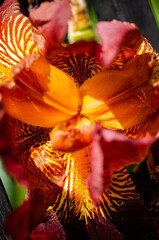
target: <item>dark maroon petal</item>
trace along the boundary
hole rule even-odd
[[[123,237],[110,221],[108,219],[104,218],[100,215],[97,218],[97,216],[92,219],[88,219],[87,228],[88,233],[89,233],[91,239],[94,240],[121,240],[125,239]]]
[[[140,31],[136,25],[125,22],[123,23],[119,21],[115,20],[114,20],[110,22],[99,22],[97,25],[97,33],[101,42],[101,43],[96,50],[96,54],[97,58],[101,61],[102,66],[107,69],[108,68],[109,68],[112,63],[121,49],[121,46],[126,46],[133,47],[139,44],[141,38]]]
[[[113,174],[111,184],[109,188],[105,190],[100,199],[99,204],[99,209],[103,216],[110,218],[112,222],[123,235],[125,239],[129,240],[152,239],[152,235],[156,234],[156,227],[153,221],[151,213],[148,209],[144,204],[144,203],[141,199],[139,194],[129,174],[125,168],[121,168],[114,171]],[[146,182],[146,174],[145,170],[141,180],[144,185]],[[151,194],[149,194],[148,189],[145,188],[147,196],[149,199]],[[140,164],[142,165],[145,161]]]
[[[31,9],[29,15],[30,19],[35,26],[36,26],[39,31],[44,37],[46,41],[45,44],[46,44],[45,48],[52,48],[50,47],[58,48],[63,41],[66,35],[67,29],[67,24],[69,19],[71,15],[70,5],[68,0],[60,0],[62,1],[52,2],[46,2],[42,3],[38,9]],[[38,39],[41,40],[41,39],[42,38]]]
[[[4,226],[6,234],[10,236],[15,240],[22,240],[27,239],[27,238],[29,235],[29,223],[30,205],[30,200],[27,200],[23,205],[14,211],[8,216]]]
[[[14,147],[14,142],[12,138],[12,129],[10,128],[9,119],[1,103],[0,104],[0,155],[2,158],[4,167],[11,176],[11,177],[16,178],[19,183],[25,186],[27,186],[27,180],[26,175],[24,169],[20,163],[17,157],[16,151]]]
[[[37,228],[33,230],[30,236],[31,240],[66,240],[65,232],[64,231],[61,224],[60,223],[57,217],[53,211],[51,209],[48,213],[47,211],[47,215],[44,223],[39,224]]]
[[[152,143],[156,141],[156,137],[150,137],[139,139],[132,139],[125,136],[115,131],[111,130],[104,129],[98,124],[94,133],[94,138],[92,143],[91,164],[91,172],[87,180],[87,185],[94,204],[96,206],[97,206],[99,198],[102,194],[105,189],[109,186],[111,182],[112,176],[114,170],[119,168],[125,166],[143,161]]]

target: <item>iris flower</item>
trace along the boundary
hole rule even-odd
[[[134,24],[120,22],[115,20],[111,22],[98,22],[97,27],[97,34],[100,41],[78,41],[72,44],[64,43],[68,21],[71,15],[70,5],[67,0],[42,4],[39,9],[32,9],[30,13],[30,20],[20,12],[18,0],[6,0],[0,8],[0,88],[4,105],[9,117],[11,138],[17,157],[13,162],[4,162],[9,171],[22,183],[27,186],[28,192],[24,204],[9,216],[5,226],[8,233],[15,239],[20,240],[29,238],[34,239],[79,239],[86,230],[87,239],[124,239],[142,239],[147,239],[150,235],[152,224],[146,209],[129,175],[124,167],[131,164],[143,161],[150,147],[157,138],[158,130],[158,56],[149,43],[140,33],[138,27]],[[23,170],[15,167],[21,165]]]

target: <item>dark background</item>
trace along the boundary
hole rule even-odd
[[[149,5],[148,0],[91,0],[98,19],[99,21],[104,20],[108,20],[117,19],[122,21],[126,21],[136,23],[139,28],[140,28],[142,35],[146,37],[157,51],[159,52],[159,32],[152,13]],[[0,240],[9,240],[9,238],[5,236],[3,231],[2,228],[2,222],[4,221],[5,217],[7,214],[11,209],[10,205],[1,181],[0,182]],[[20,0],[22,7],[22,8],[25,12],[27,15],[27,10],[26,10],[28,6],[27,0]],[[35,6],[39,5],[39,4],[44,1],[38,0],[32,0],[32,4]],[[3,1],[0,1],[1,5]]]

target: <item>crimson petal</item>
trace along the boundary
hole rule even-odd
[[[46,2],[42,3],[38,9],[31,9],[29,15],[30,19],[34,25],[38,28],[39,32],[43,35],[46,41],[47,42],[44,41],[45,46],[43,48],[47,49],[51,47],[56,48],[60,47],[60,45],[63,41],[65,37],[67,30],[67,23],[69,19],[71,16],[71,12],[70,5],[68,0],[61,0],[63,1],[51,2]]]
[[[129,138],[115,131],[111,130],[104,129],[98,124],[95,130],[92,144],[91,161],[91,172],[87,180],[87,185],[95,207],[97,207],[99,199],[105,189],[108,188],[111,182],[112,176],[114,170],[119,168],[125,166],[143,161],[151,145],[156,141],[156,137],[143,138],[138,140]]]
[[[88,219],[87,228],[87,230],[92,240],[106,240],[104,239],[111,240],[121,240],[125,239],[123,237],[120,233],[108,219],[104,218],[100,215],[99,216],[94,218],[95,219]]]
[[[39,224],[37,228],[33,230],[33,231],[30,236],[31,240],[51,240],[49,239],[56,240],[66,240],[65,232],[64,231],[61,224],[60,223],[57,217],[53,211],[51,210],[50,209],[47,213],[46,219],[44,223]]]
[[[5,231],[7,235],[12,236],[13,239],[16,240],[22,240],[27,239],[27,238],[29,234],[29,225],[30,207],[30,200],[28,199],[23,205],[14,211],[10,214],[9,215],[5,223]]]
[[[102,65],[105,69],[109,68],[110,66],[113,62],[119,52],[121,48],[121,46],[138,47],[141,42],[142,36],[141,38],[140,31],[138,28],[135,24],[131,24],[127,22],[122,23],[122,22],[115,20],[114,20],[110,22],[109,21],[105,22],[99,22],[97,25],[97,33],[101,42],[101,43],[96,50],[96,54],[97,58],[101,61]]]
[[[2,158],[4,167],[10,175],[11,177],[16,178],[17,181],[24,186],[28,187],[28,183],[26,175],[24,169],[20,163],[19,164],[19,160],[17,157],[16,152],[14,146],[14,142],[12,138],[12,130],[10,129],[9,118],[6,113],[0,101],[0,155]],[[0,96],[1,98],[1,94]]]

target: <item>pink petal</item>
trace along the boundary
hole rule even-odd
[[[122,45],[131,47],[133,46],[137,46],[140,42],[141,37],[139,28],[134,24],[131,24],[127,22],[122,23],[122,22],[115,20],[114,20],[110,22],[99,22],[97,25],[97,33],[101,42],[101,43],[96,50],[96,56],[101,62],[102,66],[106,69],[110,67],[120,50]]]
[[[53,239],[58,240],[66,240],[65,232],[64,231],[61,224],[60,223],[57,217],[53,212],[54,211],[50,211],[49,216],[47,216],[47,218],[44,223],[39,224],[37,228],[33,230],[30,236],[31,240],[49,240]]]
[[[156,141],[156,137],[150,137],[138,139],[132,139],[125,136],[115,131],[104,129],[98,124],[94,133],[94,138],[92,143],[91,162],[91,172],[87,180],[87,185],[95,207],[97,207],[98,201],[104,190],[109,187],[111,182],[112,176],[114,170],[119,168],[125,166],[143,161],[146,156],[151,145]]]
[[[46,2],[42,3],[38,9],[31,9],[29,15],[30,19],[34,25],[38,28],[39,32],[43,35],[46,41],[45,42],[45,48],[52,48],[52,47],[56,48],[60,47],[60,45],[63,41],[66,35],[67,29],[67,25],[68,21],[71,16],[71,14],[70,5],[68,0],[60,0],[62,1],[52,2]]]

